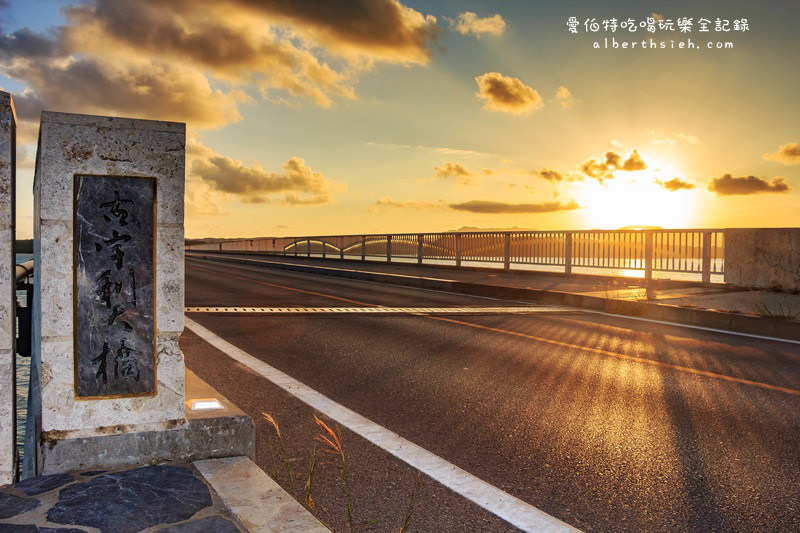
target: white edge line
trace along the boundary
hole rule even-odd
[[[313,389],[242,350],[190,319],[185,317],[186,327],[211,345],[259,374],[314,409],[337,422],[460,495],[507,522],[525,531],[547,532],[579,531],[569,525],[469,473],[406,439],[326,397]]]

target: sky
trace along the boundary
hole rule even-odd
[[[581,229],[656,226],[667,228],[775,227],[800,225],[800,71],[797,67],[800,13],[795,1],[519,1],[275,0],[92,0],[74,3],[49,0],[0,0],[0,89],[13,93],[19,120],[17,193],[18,238],[31,237],[33,165],[41,110],[180,121],[187,123],[186,236],[192,238],[448,231],[463,228]],[[692,19],[691,31],[681,31],[680,19]]]

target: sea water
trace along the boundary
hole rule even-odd
[[[29,377],[30,373],[30,358],[16,355],[16,413],[17,425],[16,444],[18,451],[19,457],[21,460],[24,447],[24,441],[27,406]],[[16,295],[21,306],[28,306],[26,291],[17,291]],[[16,254],[16,263],[19,264],[33,259],[33,254]]]

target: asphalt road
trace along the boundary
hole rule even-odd
[[[355,314],[319,315],[292,314],[282,315],[189,313],[188,317],[241,349],[339,403],[502,490],[575,527],[588,531],[800,531],[800,345],[590,313],[576,309],[565,313],[377,316]],[[313,409],[187,330],[181,340],[188,367],[256,420],[258,436],[256,462],[302,502],[310,450],[316,446],[317,458],[311,489],[316,515],[338,530],[348,523],[340,469],[332,454],[323,454]],[[319,306],[468,307],[523,305],[479,298],[186,258],[186,306],[315,307]],[[513,527],[352,432],[342,429],[355,523],[369,520],[372,530],[398,530],[408,514],[410,497],[418,479],[409,531],[510,531]],[[273,426],[261,416],[268,412],[280,427],[285,457]]]

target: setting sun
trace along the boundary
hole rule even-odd
[[[693,225],[696,199],[696,191],[690,189],[670,190],[664,186],[678,174],[669,167],[653,163],[653,170],[648,169],[627,173],[615,172],[612,178],[601,181],[584,182],[578,195],[578,201],[584,209],[583,213],[587,227],[595,229],[615,229],[628,226],[654,226],[664,228],[688,227]],[[693,187],[677,177],[685,187]],[[671,176],[667,180],[661,176]]]

